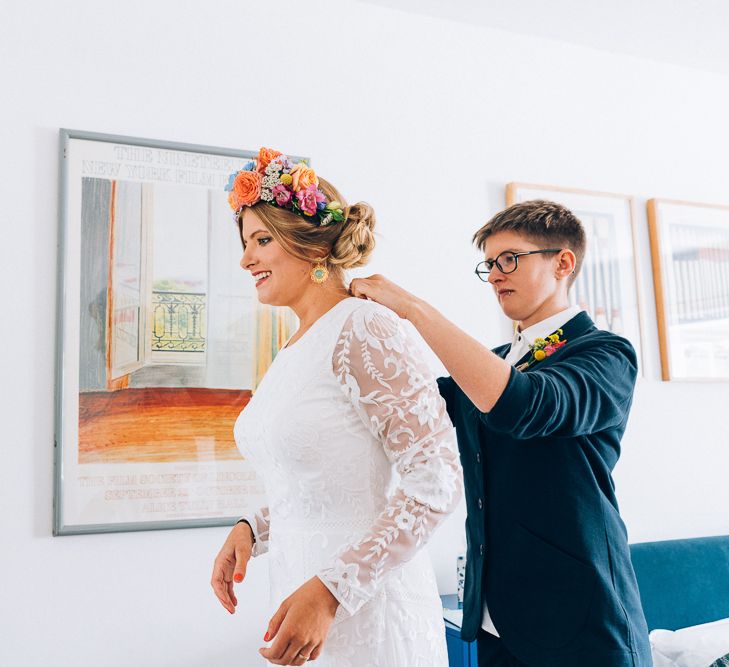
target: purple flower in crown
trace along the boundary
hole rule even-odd
[[[297,191],[298,204],[301,210],[308,216],[312,216],[317,212],[318,204],[321,202],[326,202],[324,195],[317,188],[313,183],[305,189]]]
[[[293,192],[289,188],[282,184],[278,184],[272,189],[272,193],[274,197],[276,202],[280,207],[284,207],[288,205],[291,201],[293,196]]]

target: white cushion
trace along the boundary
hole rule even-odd
[[[649,635],[653,657],[654,667],[707,667],[721,657],[729,653],[729,618],[709,623],[685,628],[674,631],[658,629],[652,631]]]

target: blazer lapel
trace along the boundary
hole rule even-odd
[[[594,323],[589,315],[585,311],[581,311],[561,327],[563,333],[561,337],[567,342],[565,347],[569,346],[569,341],[595,329]],[[532,354],[530,350],[513,365],[519,370],[526,371],[533,367],[534,365],[519,369],[519,367],[528,361]],[[538,364],[543,364],[549,361],[551,357],[549,357]],[[555,355],[559,352],[555,350]],[[556,333],[556,329],[555,331],[551,333]]]

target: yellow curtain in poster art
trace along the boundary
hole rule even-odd
[[[297,325],[296,315],[288,308],[273,307],[268,305],[256,304],[256,329],[253,389],[255,391],[276,355],[293,333]]]

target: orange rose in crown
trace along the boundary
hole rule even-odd
[[[266,173],[266,169],[272,160],[282,155],[282,153],[273,149],[263,147],[259,150],[259,154],[257,160],[257,171],[261,174]]]
[[[242,171],[237,174],[228,197],[229,204],[234,210],[238,210],[243,206],[249,206],[255,203],[260,199],[262,178],[260,173],[256,171]]]
[[[319,186],[319,180],[314,171],[303,163],[297,163],[289,174],[292,176],[292,188],[294,192],[307,189],[310,185]]]

